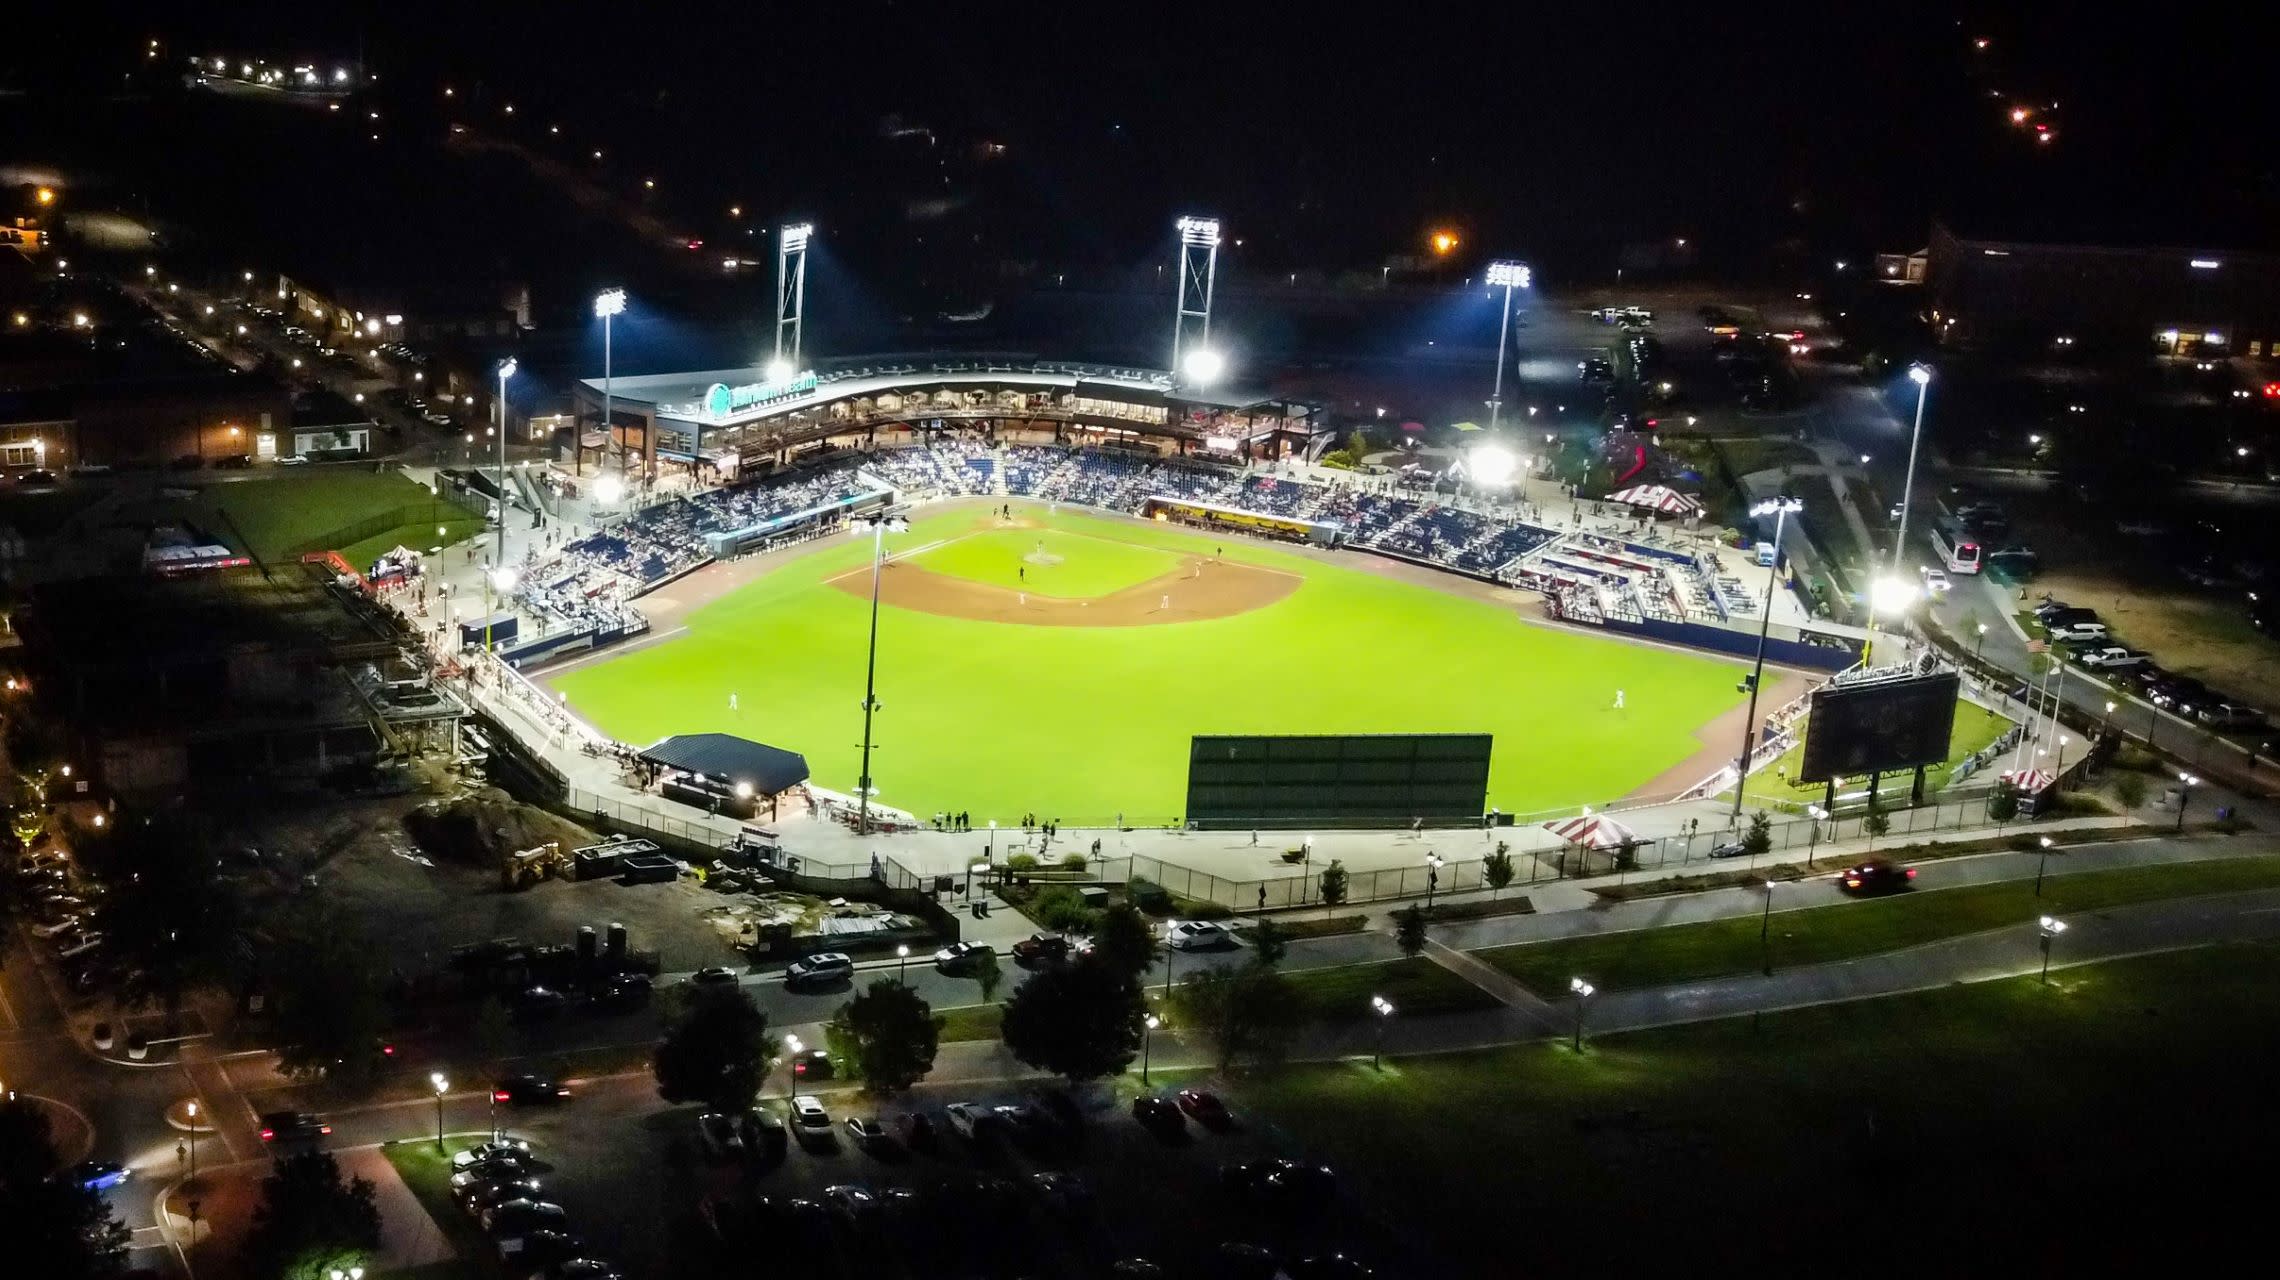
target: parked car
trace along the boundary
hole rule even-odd
[[[1216,1130],[1225,1130],[1232,1127],[1234,1118],[1221,1099],[1212,1092],[1194,1089],[1182,1089],[1176,1096],[1177,1104],[1182,1111],[1204,1126]]]
[[[732,1115],[715,1112],[705,1112],[697,1117],[696,1126],[699,1146],[705,1155],[716,1160],[742,1159],[746,1152],[740,1127]]]
[[[494,1086],[491,1099],[495,1102],[516,1105],[551,1105],[570,1099],[571,1089],[550,1078],[531,1074],[520,1074],[505,1078]]]
[[[733,970],[720,966],[710,966],[696,971],[686,980],[689,985],[701,987],[736,986],[739,982],[739,975]]]
[[[772,1161],[782,1158],[787,1148],[787,1131],[783,1122],[770,1112],[757,1109],[748,1109],[737,1118],[739,1132],[747,1158]]]
[[[2104,645],[2092,647],[2078,654],[2075,660],[2084,667],[2103,669],[2119,669],[2142,665],[2151,662],[2148,655],[2121,646]]]
[[[653,996],[655,986],[648,975],[636,973],[614,975],[605,979],[594,988],[589,997],[590,1007],[602,1012],[619,1012],[635,1010],[648,1006]]]
[[[843,953],[821,952],[793,961],[785,971],[786,986],[819,984],[852,979],[855,965],[851,957]]]
[[[1304,1164],[1290,1159],[1264,1159],[1221,1167],[1221,1186],[1238,1200],[1255,1209],[1282,1215],[1311,1214],[1326,1208],[1336,1197],[1337,1175],[1327,1166]]]
[[[1846,892],[1861,895],[1895,892],[1910,888],[1916,873],[1914,868],[1901,866],[1886,859],[1869,859],[1845,869],[1838,875],[1838,884]]]
[[[1065,1217],[1081,1216],[1091,1208],[1094,1196],[1090,1186],[1080,1175],[1065,1171],[1044,1171],[1030,1175],[1030,1183],[1048,1210]]]
[[[1924,590],[1928,596],[1937,597],[1946,596],[1951,590],[1952,585],[1946,573],[1940,568],[1925,566],[1920,569]]]
[[[914,1151],[929,1152],[937,1149],[939,1145],[939,1133],[936,1125],[924,1112],[904,1112],[897,1120],[898,1136],[905,1146]]]
[[[1709,850],[1708,857],[1715,859],[1720,859],[1746,856],[1749,852],[1748,846],[1741,840],[1730,840],[1715,845]]]
[[[454,1192],[488,1183],[532,1176],[536,1173],[535,1163],[529,1156],[503,1153],[481,1160],[459,1169],[450,1176],[449,1185]]]
[[[479,1218],[487,1210],[516,1199],[539,1199],[541,1187],[538,1179],[526,1176],[472,1184],[453,1190],[467,1214]]]
[[[568,1004],[568,997],[561,991],[535,984],[515,993],[508,1000],[509,1011],[515,1020],[523,1022],[536,1022],[550,1019],[559,1014]]]
[[[261,1114],[258,1118],[260,1139],[266,1143],[277,1143],[314,1140],[332,1133],[331,1126],[313,1113],[297,1111],[278,1111]]]
[[[453,1170],[460,1170],[494,1157],[502,1156],[514,1159],[529,1160],[532,1154],[531,1143],[520,1139],[503,1138],[485,1142],[457,1153],[452,1158]]]
[[[803,1145],[819,1150],[833,1148],[837,1145],[832,1122],[828,1112],[821,1101],[812,1095],[801,1095],[791,1101],[791,1126]]]
[[[1066,937],[1056,933],[1038,932],[1015,943],[1012,949],[1017,963],[1029,965],[1066,959],[1070,950],[1070,942]]]
[[[824,1204],[851,1230],[859,1231],[875,1226],[881,1215],[881,1207],[877,1198],[865,1187],[853,1184],[840,1184],[827,1187],[824,1193]]]
[[[2060,643],[2076,640],[2106,640],[2110,634],[2104,623],[2086,621],[2049,625],[2047,633],[2049,640]]]
[[[887,1129],[874,1118],[864,1117],[850,1117],[843,1124],[852,1143],[860,1150],[871,1151],[882,1150],[894,1144]]]
[[[933,962],[942,972],[951,973],[967,971],[973,968],[983,954],[994,954],[994,949],[986,944],[961,941],[934,952]]]
[[[795,1076],[809,1082],[832,1079],[836,1074],[835,1063],[827,1050],[811,1048],[804,1049],[791,1057],[790,1062]]]
[[[2195,718],[2206,724],[2222,728],[2254,728],[2263,726],[2267,721],[2266,714],[2260,709],[2240,704],[2222,701],[2194,707]]]
[[[1169,1099],[1153,1094],[1135,1097],[1131,1105],[1131,1114],[1142,1126],[1163,1136],[1184,1135],[1186,1122],[1178,1105]]]
[[[2173,677],[2148,689],[2149,699],[2157,706],[2167,710],[2175,710],[2182,714],[2190,714],[2193,707],[2218,700],[2214,698],[2208,688],[2198,680],[2187,677]]]
[[[1165,932],[1167,946],[1175,950],[1219,949],[1238,945],[1234,933],[1224,925],[1209,921],[1182,921],[1169,924]]]
[[[945,1116],[953,1132],[959,1136],[970,1141],[977,1140],[978,1132],[988,1117],[987,1109],[979,1104],[960,1102],[946,1105],[944,1109]]]

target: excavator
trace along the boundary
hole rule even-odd
[[[572,868],[572,859],[556,840],[509,854],[502,864],[502,888],[511,891],[518,891],[529,887],[549,877],[569,878]]]

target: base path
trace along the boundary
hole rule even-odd
[[[1303,585],[1302,575],[1252,565],[1187,555],[1177,570],[1097,598],[1069,599],[1022,592],[931,571],[911,562],[888,563],[880,578],[881,603],[913,611],[972,620],[1042,626],[1107,627],[1149,626],[1230,617],[1278,603]],[[866,567],[830,578],[829,585],[854,597],[868,598],[871,571]]]

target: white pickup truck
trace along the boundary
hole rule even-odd
[[[2148,655],[2120,646],[2105,646],[2086,650],[2077,657],[2078,665],[2091,668],[2121,669],[2145,664],[2151,660]]]

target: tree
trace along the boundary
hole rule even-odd
[[[1990,795],[1987,804],[1987,816],[1997,824],[1999,829],[2018,815],[2020,798],[2016,785],[2008,780],[1999,781]]]
[[[702,1102],[715,1111],[738,1111],[752,1106],[767,1070],[769,1045],[767,1017],[742,987],[708,987],[689,991],[653,1054],[652,1065],[660,1096],[670,1102]]]
[[[1244,1056],[1271,1058],[1279,1056],[1297,1025],[1300,1001],[1291,981],[1264,964],[1255,962],[1246,965],[1199,969],[1182,981],[1172,994],[1171,1007],[1176,1027],[1212,1045],[1220,1068],[1225,1069]]]
[[[1368,444],[1365,432],[1357,427],[1350,431],[1345,447],[1352,457],[1355,466],[1359,467],[1368,452]]]
[[[1143,1033],[1144,1002],[1139,984],[1087,955],[1072,963],[1039,971],[1022,984],[1004,1004],[1000,1033],[1006,1046],[1021,1062],[1077,1082],[1122,1072],[1139,1052]]]
[[[971,969],[972,977],[979,987],[983,1004],[993,1002],[997,991],[1002,984],[1004,973],[996,952],[986,948],[975,953]]]
[[[1128,902],[1115,902],[1102,911],[1092,939],[1092,954],[1095,960],[1105,964],[1114,972],[1136,980],[1156,962],[1159,951],[1152,927],[1143,915]]]
[[[345,1179],[332,1153],[308,1150],[279,1161],[262,1185],[263,1202],[257,1209],[244,1252],[250,1274],[280,1280],[316,1280],[366,1264],[379,1245],[380,1223],[373,1183],[363,1178]]]
[[[83,860],[110,888],[102,919],[107,952],[122,974],[121,992],[129,1001],[157,1003],[173,1024],[190,993],[248,971],[253,960],[238,884],[225,871],[214,843],[202,826],[177,816],[118,821],[79,851]]]
[[[1341,904],[1346,900],[1349,883],[1349,876],[1341,861],[1333,859],[1319,877],[1319,895],[1322,902],[1333,906]]]
[[[898,980],[878,979],[838,1011],[827,1030],[835,1055],[852,1063],[871,1092],[905,1091],[932,1070],[936,1056],[942,1019],[933,1013],[930,1004]]]
[[[1255,963],[1270,968],[1277,966],[1287,953],[1289,944],[1287,931],[1270,918],[1261,918],[1252,930]]]
[[[1752,813],[1742,843],[1747,853],[1753,858],[1764,855],[1771,849],[1770,815],[1761,809]]]
[[[1492,899],[1514,880],[1515,867],[1506,842],[1499,841],[1494,851],[1483,860],[1483,879],[1492,891]]]
[[[1422,908],[1413,904],[1394,914],[1396,943],[1405,956],[1414,957],[1422,951],[1427,942],[1427,923]]]
[[[123,1272],[130,1232],[115,1218],[100,1195],[50,1175],[63,1161],[51,1141],[48,1117],[36,1104],[27,1100],[0,1104],[0,1238],[6,1241],[8,1273],[47,1280],[106,1280]]]
[[[297,1079],[330,1078],[350,1083],[366,1081],[380,1063],[373,1046],[382,1038],[388,1020],[375,948],[353,919],[320,903],[286,923],[266,950],[273,1035],[281,1071]]]
[[[1874,839],[1886,834],[1890,827],[1890,818],[1884,807],[1878,794],[1872,792],[1869,797],[1867,808],[1863,823],[1863,828],[1870,838],[1872,849]]]

